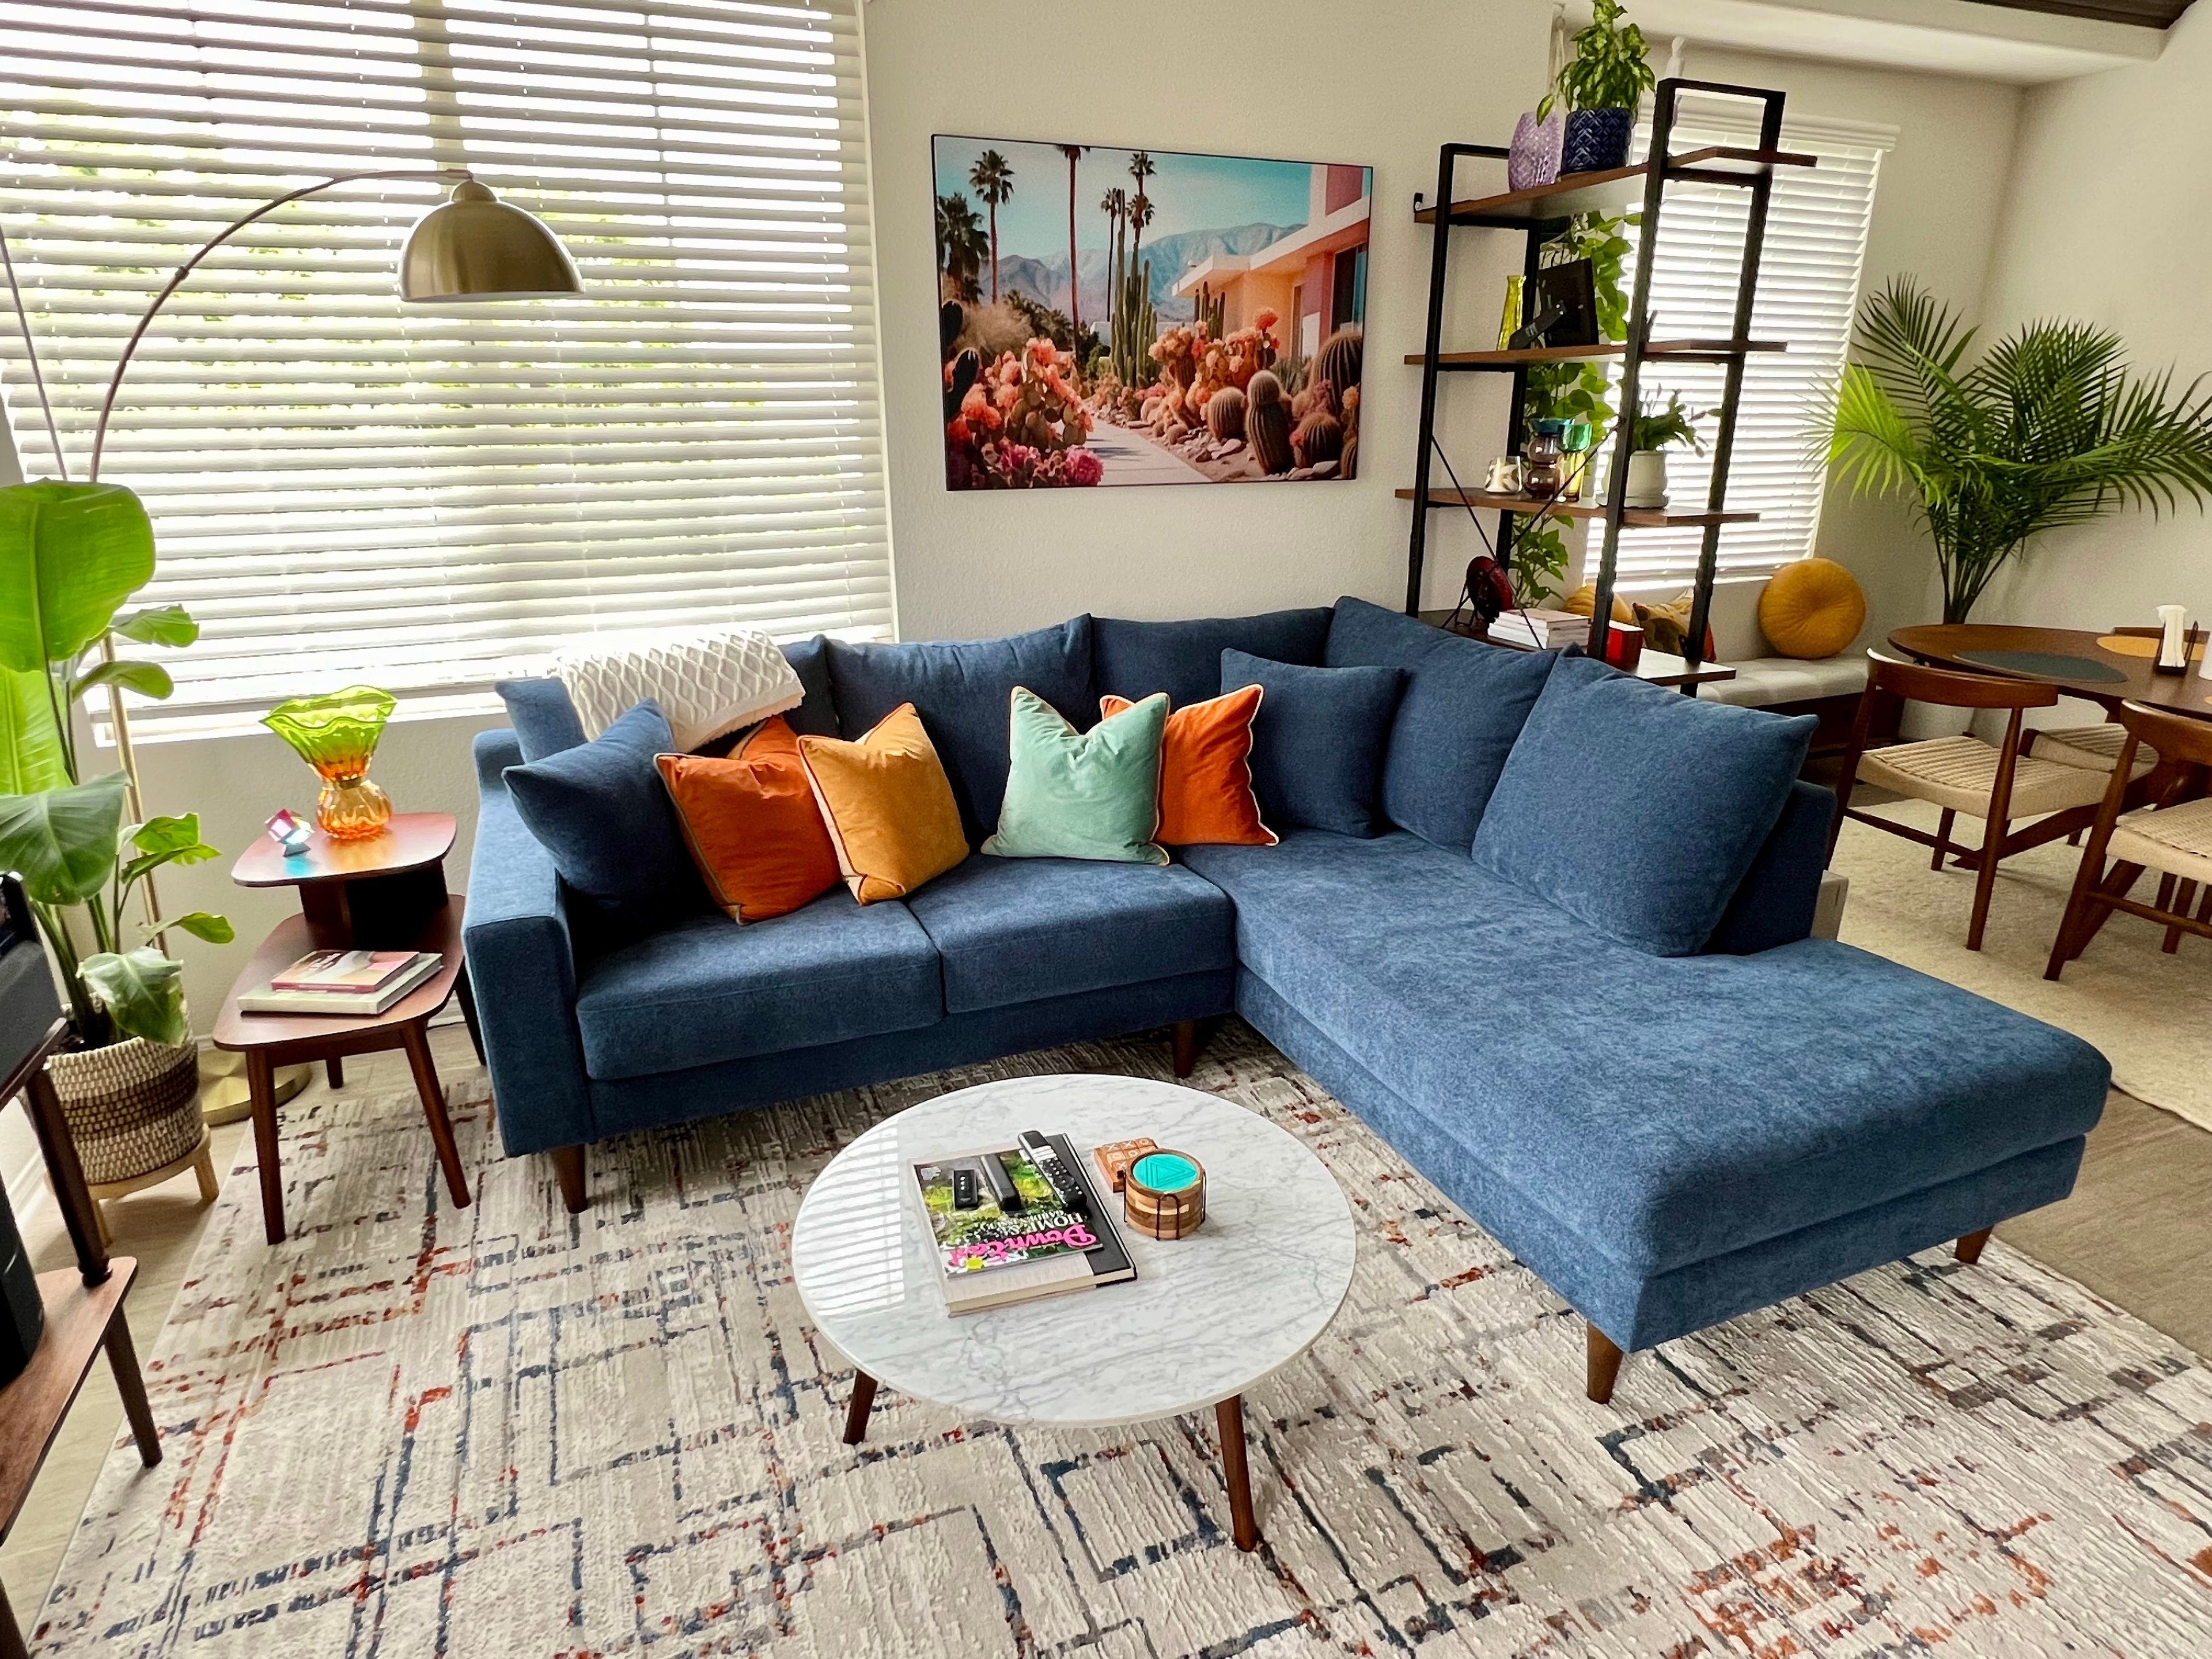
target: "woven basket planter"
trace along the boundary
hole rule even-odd
[[[46,1065],[78,1152],[87,1182],[94,1187],[130,1181],[191,1156],[200,1141],[204,1127],[198,1108],[198,1054],[194,1044],[167,1045],[131,1038],[97,1048],[57,1053]]]

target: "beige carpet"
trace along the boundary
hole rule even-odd
[[[1846,822],[1832,866],[1851,878],[1842,939],[1954,983],[2073,1032],[2099,1048],[2112,1063],[2117,1087],[2212,1130],[2212,940],[2185,937],[2176,956],[2161,953],[2162,930],[2139,918],[2115,914],[2057,984],[2043,976],[2081,854],[2061,842],[2029,851],[2001,864],[1983,951],[1970,952],[1964,946],[1975,878],[1968,870],[1929,871],[1928,849],[1855,822]],[[1936,811],[1911,801],[1870,808],[1932,831]],[[1954,836],[1980,836],[1979,821],[1962,819]],[[2154,892],[2155,877],[2138,882],[2139,896]]]
[[[295,1238],[264,1246],[250,1170],[228,1181],[149,1370],[167,1461],[146,1472],[126,1449],[110,1456],[45,1606],[22,1607],[34,1655],[282,1659],[574,1659],[601,1655],[846,1659],[1182,1659],[1337,1655],[1542,1656],[2203,1655],[2212,1636],[2212,1371],[2145,1326],[1999,1243],[1972,1269],[1936,1250],[1629,1359],[1613,1407],[1583,1399],[1580,1322],[1312,1081],[1233,1024],[1192,1079],[1299,1134],[1355,1198],[1359,1266],[1344,1311],[1314,1350],[1249,1396],[1259,1554],[1232,1547],[1210,1415],[1092,1434],[1010,1430],[885,1391],[865,1447],[839,1443],[850,1374],[817,1345],[789,1284],[787,1231],[803,1189],[839,1145],[903,1104],[985,1078],[1055,1069],[1163,1073],[1164,1041],[1085,1045],[643,1136],[594,1149],[592,1211],[563,1215],[542,1159],[504,1160],[490,1143],[480,1072],[453,1069],[458,1134],[479,1197],[466,1212],[444,1205],[416,1102],[386,1088],[312,1092],[287,1119],[284,1177]]]

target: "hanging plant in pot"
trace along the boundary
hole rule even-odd
[[[155,572],[153,531],[138,498],[119,485],[43,482],[0,488],[0,866],[19,874],[66,992],[76,1042],[47,1063],[92,1184],[129,1179],[191,1155],[204,1130],[197,1107],[197,1060],[185,1014],[179,964],[155,946],[157,934],[172,931],[220,945],[234,937],[225,918],[199,911],[136,927],[128,920],[133,897],[155,869],[215,858],[193,814],[125,823],[128,781],[120,770],[85,777],[70,715],[80,698],[112,687],[160,699],[172,691],[171,676],[155,662],[125,658],[118,646],[184,647],[198,637],[197,623],[175,605],[118,611]]]
[[[1625,505],[1632,507],[1664,508],[1670,501],[1667,448],[1685,444],[1702,454],[1703,444],[1695,425],[1705,412],[1686,410],[1678,394],[1673,394],[1663,409],[1641,404],[1630,418],[1632,451],[1628,463]]]
[[[1626,165],[1637,106],[1643,94],[1656,86],[1656,76],[1648,63],[1648,46],[1638,26],[1622,23],[1624,10],[1618,0],[1595,0],[1593,21],[1573,36],[1574,56],[1559,72],[1553,90],[1537,108],[1539,120],[1549,116],[1555,103],[1563,100],[1568,108],[1560,174],[1615,169]]]

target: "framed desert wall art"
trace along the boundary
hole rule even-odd
[[[1372,168],[1364,167],[944,135],[932,138],[946,487],[965,489],[1350,479],[1357,471]]]

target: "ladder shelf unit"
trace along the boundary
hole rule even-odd
[[[1727,507],[1727,486],[1746,362],[1755,354],[1784,350],[1784,342],[1753,338],[1750,331],[1773,176],[1778,167],[1813,167],[1816,158],[1780,149],[1784,94],[1778,90],[1668,77],[1656,88],[1649,161],[1632,167],[1565,176],[1551,184],[1467,200],[1455,196],[1456,167],[1462,158],[1506,160],[1503,146],[1451,143],[1441,146],[1434,203],[1416,209],[1416,222],[1433,227],[1425,351],[1404,360],[1422,371],[1414,480],[1397,495],[1414,504],[1410,531],[1406,611],[1419,615],[1430,512],[1440,507],[1498,512],[1500,562],[1508,562],[1516,519],[1554,515],[1602,523],[1589,650],[1602,655],[1622,530],[1686,526],[1704,529],[1686,644],[1692,654],[1703,649],[1722,527],[1759,516]],[[1523,271],[1533,287],[1542,247],[1578,214],[1637,210],[1642,214],[1626,340],[1588,345],[1446,352],[1441,333],[1455,228],[1513,229],[1525,234]],[[1531,365],[1617,358],[1623,364],[1603,500],[1541,501],[1529,496],[1431,487],[1438,388],[1446,373],[1499,373],[1511,375],[1507,453],[1520,451]],[[1654,247],[1669,184],[1729,185],[1748,191],[1748,208],[1732,325],[1724,337],[1650,338],[1650,302]],[[1708,496],[1702,512],[1626,506],[1629,445],[1643,365],[1651,361],[1718,364],[1724,371]],[[1761,105],[1758,143],[1753,147],[1708,146],[1675,154],[1671,148],[1680,97],[1687,93],[1750,100]]]

